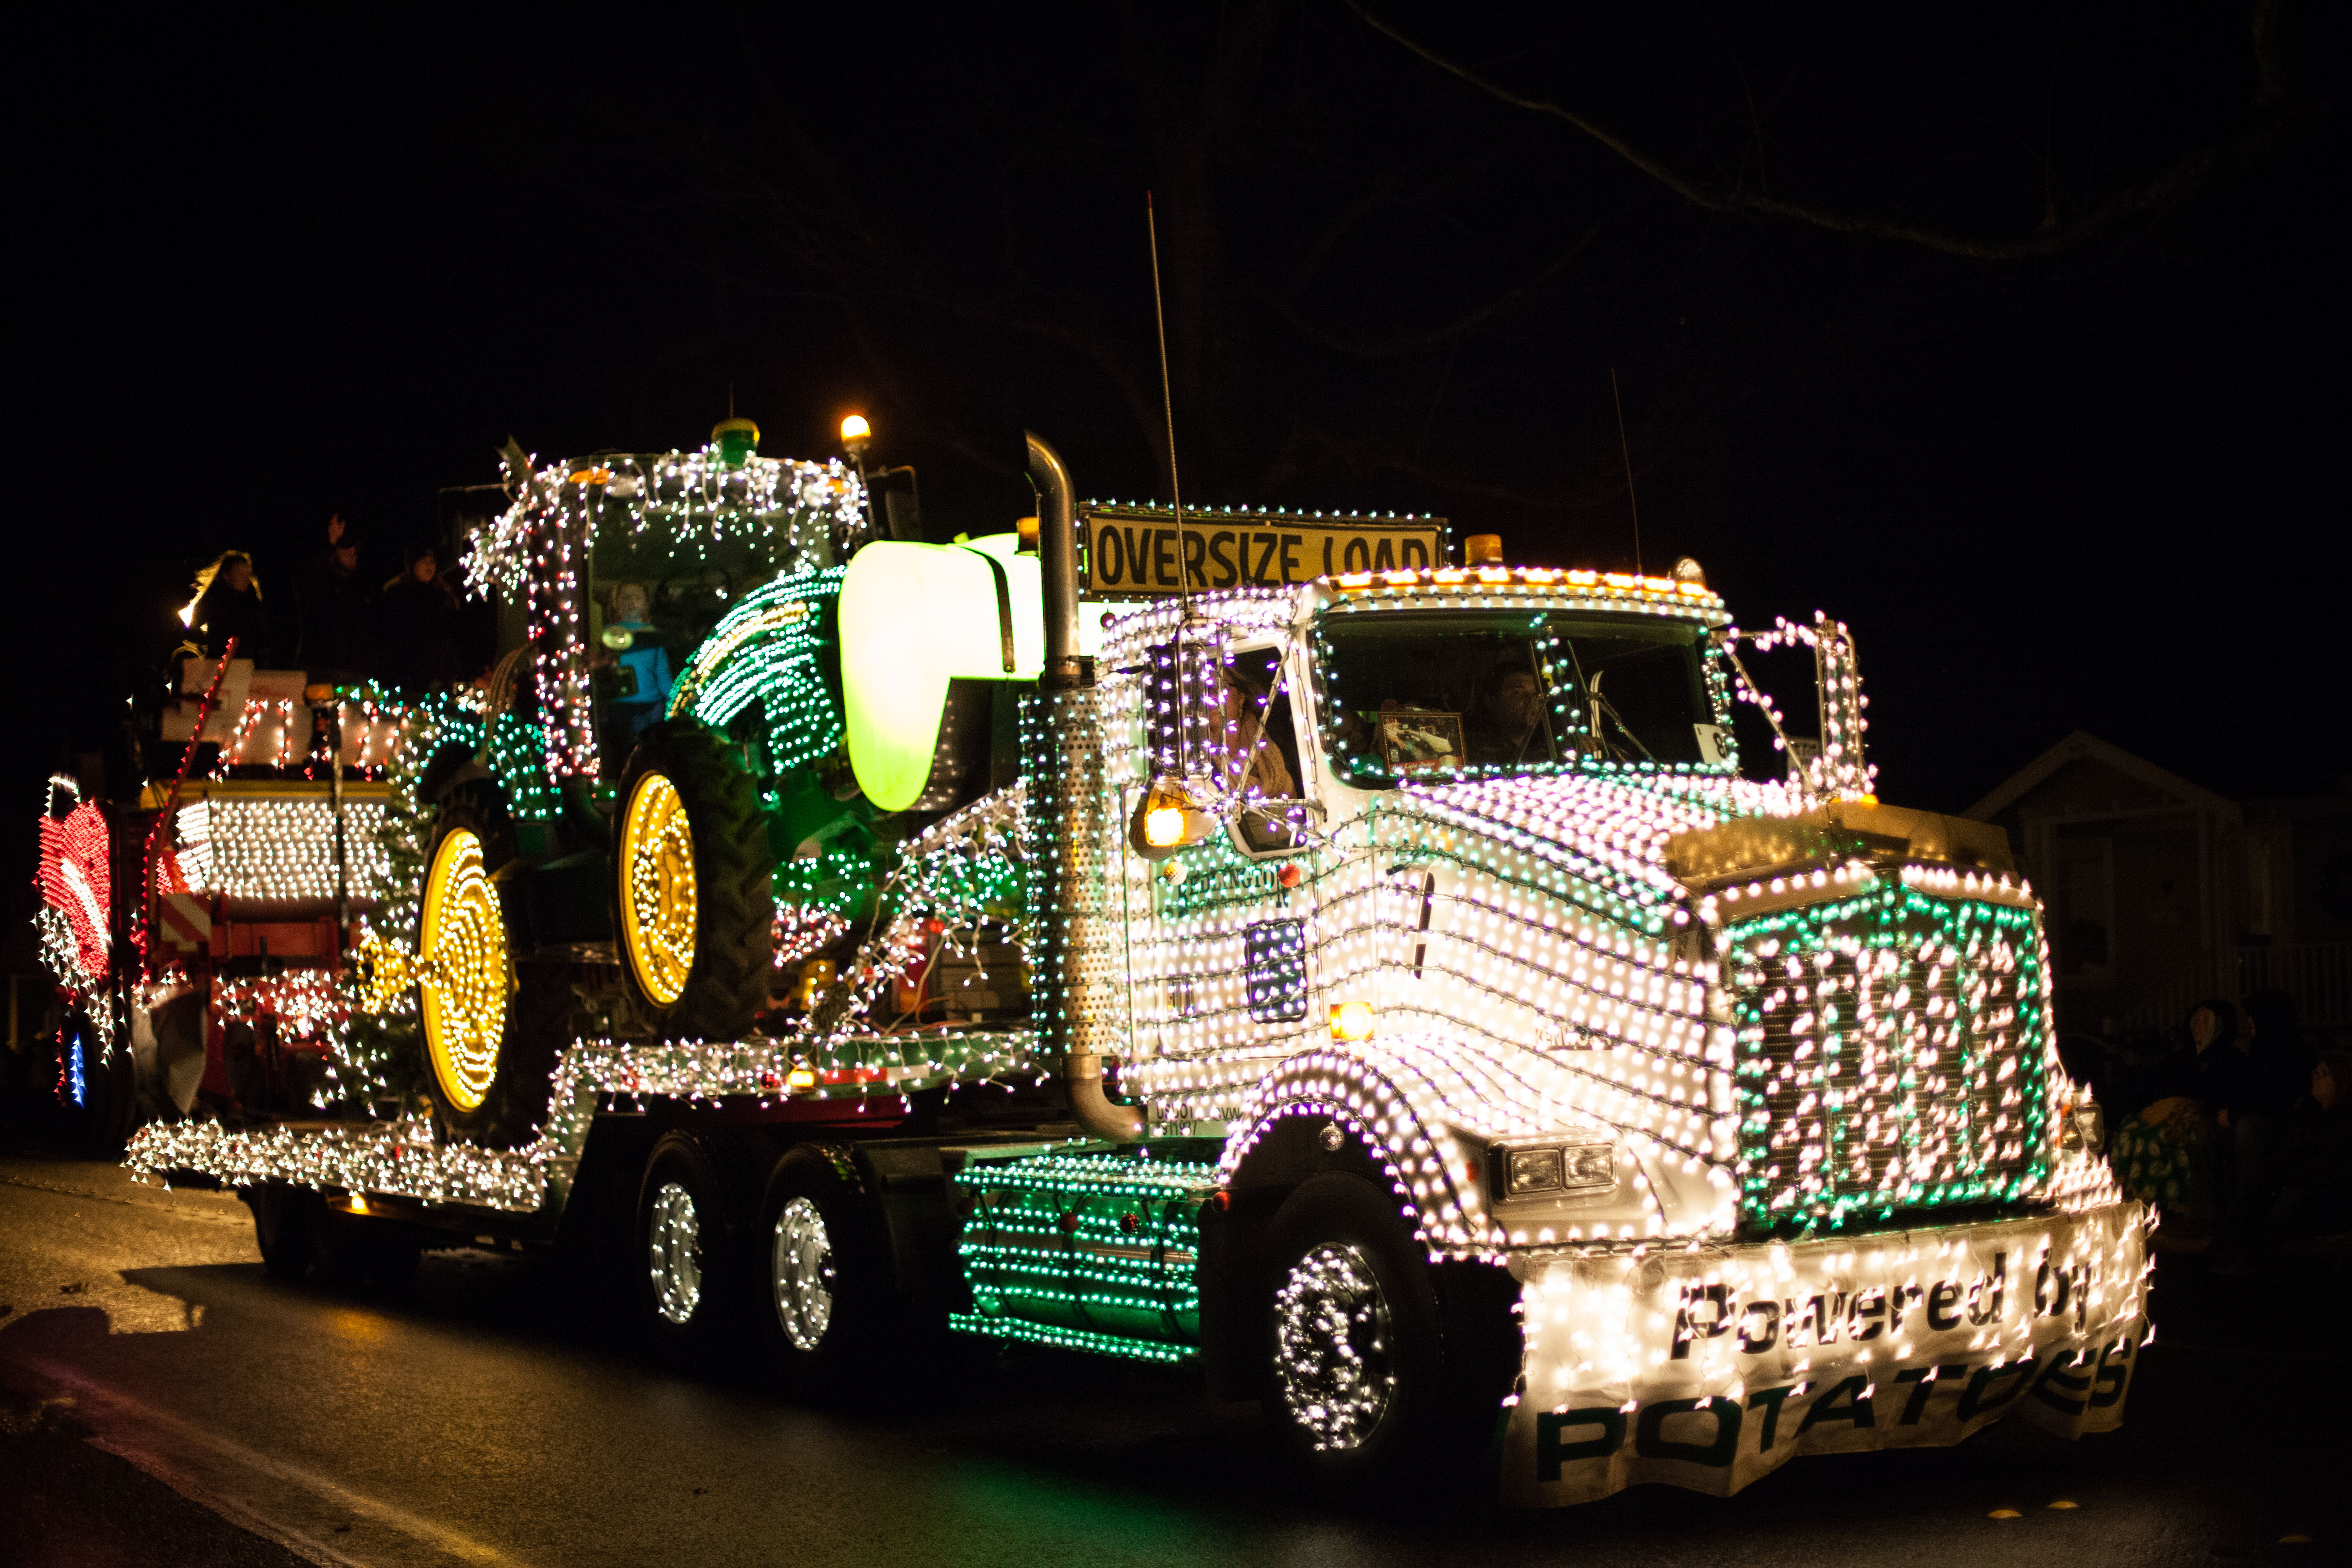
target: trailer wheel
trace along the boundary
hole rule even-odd
[[[1440,1307],[1430,1271],[1394,1202],[1355,1175],[1326,1174],[1305,1182],[1284,1203],[1269,1228],[1264,1346],[1273,1363],[1263,1404],[1266,1415],[1311,1469],[1335,1480],[1355,1480],[1391,1473],[1430,1449],[1443,1426],[1444,1363]]]
[[[620,790],[614,862],[614,922],[621,936],[628,986],[665,1036],[730,1040],[743,1036],[767,1004],[773,952],[773,852],[752,784],[722,740],[690,719],[673,719],[647,731],[633,753]]]
[[[323,1197],[316,1190],[273,1182],[240,1193],[254,1215],[257,1242],[268,1273],[274,1279],[293,1282],[307,1279],[323,1254],[327,1212]]]
[[[656,1351],[669,1360],[690,1361],[705,1356],[724,1342],[740,1247],[736,1227],[735,1194],[710,1150],[691,1134],[672,1131],[656,1142],[648,1161],[638,1197],[635,1234],[640,1309]]]
[[[814,1394],[837,1390],[853,1370],[870,1378],[889,1327],[896,1320],[887,1250],[863,1202],[854,1171],[814,1147],[802,1146],[782,1158],[769,1182],[756,1237],[763,1285],[761,1321],[762,1343],[778,1379],[791,1392]]]
[[[332,1211],[319,1190],[272,1181],[239,1194],[253,1211],[257,1243],[267,1272],[274,1279],[297,1283],[315,1278],[336,1288],[383,1294],[398,1293],[415,1278],[422,1249],[414,1236],[386,1221],[363,1219]]]

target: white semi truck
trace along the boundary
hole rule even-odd
[[[384,765],[331,802],[318,782],[216,781],[195,858],[156,833],[158,871],[226,921],[236,867],[344,911],[303,970],[321,1063],[306,1106],[180,1093],[130,1143],[134,1168],[244,1190],[272,1269],[402,1269],[423,1246],[587,1243],[622,1259],[648,1331],[689,1345],[755,1321],[770,1363],[793,1385],[844,1383],[934,1329],[1205,1366],[1214,1387],[1261,1402],[1307,1466],[1338,1477],[1390,1476],[1444,1454],[1490,1451],[1507,1500],[1570,1503],[1649,1479],[1727,1493],[1798,1453],[1953,1441],[2011,1412],[2074,1434],[2119,1421],[2144,1319],[2144,1213],[2109,1178],[2095,1110],[2057,1065],[2040,909],[1997,830],[1874,800],[1851,640],[1828,619],[1765,635],[1811,646],[1819,679],[1819,754],[1769,784],[1739,776],[1733,704],[1756,700],[1726,608],[1687,562],[1668,578],[1507,565],[1484,537],[1458,562],[1437,519],[1079,504],[1061,458],[1031,437],[1038,526],[942,546],[886,537],[853,468],[763,459],[738,426],[698,453],[509,464],[510,509],[474,541],[469,581],[499,605],[503,658],[477,689],[404,710]],[[118,996],[131,1032],[190,993],[268,1013],[291,968],[246,975],[158,928],[152,964]],[[364,852],[319,849],[356,800],[371,814]]]

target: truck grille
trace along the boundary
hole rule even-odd
[[[1722,932],[1721,950],[1738,1030],[1736,1080],[1741,1121],[1738,1169],[1744,1221],[1779,1229],[1846,1228],[1887,1221],[1902,1212],[2014,1200],[2039,1190],[2051,1160],[2042,942],[2033,911],[1994,902],[1932,897],[1908,886],[1885,884],[1859,895],[1736,921]]]

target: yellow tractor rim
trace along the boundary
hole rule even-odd
[[[445,834],[435,850],[422,906],[419,975],[422,1012],[429,1058],[442,1093],[457,1110],[472,1110],[483,1104],[496,1074],[509,990],[507,943],[497,892],[487,876],[479,836],[461,826]]]
[[[623,929],[627,955],[636,983],[650,1001],[666,1008],[683,995],[696,956],[698,899],[691,827],[684,802],[669,776],[650,772],[638,780],[626,805],[620,847]]]

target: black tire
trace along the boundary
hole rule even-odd
[[[1262,1286],[1263,1352],[1272,1360],[1262,1405],[1269,1421],[1307,1468],[1329,1481],[1359,1483],[1396,1477],[1436,1453],[1450,1435],[1443,1316],[1431,1269],[1394,1200],[1358,1176],[1327,1173],[1302,1184],[1283,1204],[1270,1226]]]
[[[243,1194],[254,1215],[257,1242],[267,1271],[272,1278],[293,1283],[314,1279],[338,1289],[378,1294],[396,1294],[411,1282],[418,1266],[422,1247],[415,1237],[393,1222],[339,1213],[330,1208],[323,1194],[313,1189],[274,1181]]]
[[[750,1032],[755,1016],[767,1008],[773,954],[775,858],[753,784],[726,742],[690,719],[671,719],[646,731],[632,755],[616,799],[612,914],[629,988],[662,1036],[679,1038],[737,1039]],[[656,774],[674,785],[688,818],[694,865],[696,926],[692,962],[677,996],[666,1001],[639,972],[622,881],[630,874],[622,843],[638,792]]]
[[[240,1194],[253,1213],[257,1244],[268,1273],[277,1280],[299,1281],[309,1278],[324,1255],[327,1210],[323,1196],[315,1190],[271,1181]]]
[[[567,1038],[572,997],[567,973],[556,967],[525,964],[502,901],[509,990],[505,1022],[490,1079],[478,1104],[465,1106],[453,1098],[436,1069],[421,1022],[418,1028],[419,1076],[443,1128],[452,1136],[491,1148],[514,1148],[532,1142],[547,1114],[549,1091],[557,1051]],[[427,874],[447,835],[461,829],[474,833],[481,843],[484,869],[493,880],[514,858],[512,823],[495,787],[477,782],[459,785],[438,816],[426,860]]]
[[[744,1284],[744,1217],[748,1207],[730,1147],[681,1131],[670,1131],[655,1143],[646,1163],[636,1203],[633,1274],[639,1317],[656,1353],[673,1363],[696,1366],[709,1360],[734,1338],[750,1289]]]
[[[761,1348],[779,1384],[789,1393],[811,1397],[840,1393],[853,1382],[869,1383],[890,1361],[905,1314],[898,1296],[886,1234],[862,1184],[845,1154],[805,1144],[784,1154],[769,1178],[752,1243]]]

